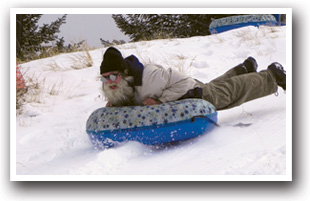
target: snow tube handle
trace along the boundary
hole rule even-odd
[[[215,126],[220,127],[219,124],[216,123],[216,122],[209,118],[203,115],[196,115],[198,116],[193,116],[191,119],[191,123],[195,121],[195,118],[203,118],[207,119],[207,120],[215,125]]]

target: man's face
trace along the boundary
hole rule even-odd
[[[119,82],[120,84],[120,82],[122,78],[121,79],[121,74],[117,71],[113,71],[111,72],[103,73],[101,78],[101,82],[102,81],[104,85],[106,85],[112,90],[113,90],[117,89],[118,85]]]
[[[134,95],[134,91],[132,87],[128,84],[128,82],[133,81],[133,77],[129,76],[124,77],[122,76],[126,76],[117,71],[113,71],[111,72],[103,73],[101,78],[102,84],[103,82],[102,89],[103,91],[105,96],[110,103],[115,106],[119,106],[132,105],[131,101]]]

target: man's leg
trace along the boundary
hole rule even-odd
[[[225,77],[221,76],[220,79],[216,79],[208,83],[203,86],[203,98],[211,103],[215,106],[217,110],[227,109],[238,106],[248,101],[252,100],[272,94],[277,91],[278,87],[275,76],[273,74],[270,70],[265,70],[258,73],[249,73],[236,76],[229,77]]]
[[[212,81],[218,81],[224,79],[230,78],[235,76],[244,74],[249,73],[255,72],[256,74],[257,68],[257,64],[256,60],[252,57],[248,57],[244,62],[232,68],[223,74],[222,76],[218,77]]]

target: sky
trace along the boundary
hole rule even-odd
[[[59,37],[64,37],[65,44],[72,43],[77,43],[85,39],[89,47],[103,47],[100,42],[100,38],[111,41],[116,40],[123,40],[127,42],[130,40],[128,36],[124,35],[116,25],[113,18],[111,14],[68,14],[66,20],[66,24],[61,24],[60,30]],[[44,14],[41,18],[39,22],[40,26],[44,24],[49,24],[53,21],[57,20],[59,17],[64,16],[61,14]]]

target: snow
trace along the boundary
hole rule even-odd
[[[105,106],[106,101],[101,92],[101,83],[99,79],[99,68],[105,48],[89,51],[93,61],[92,67],[82,68],[73,58],[81,58],[82,53],[63,54],[49,58],[33,61],[19,65],[28,85],[32,86],[25,97],[26,101],[16,116],[16,135],[12,138],[16,144],[13,154],[13,180],[38,180],[46,178],[52,180],[73,179],[64,176],[74,176],[79,179],[86,175],[86,180],[118,180],[118,175],[122,175],[121,180],[181,180],[175,175],[182,175],[184,180],[210,180],[237,179],[231,175],[240,175],[242,180],[273,180],[291,180],[291,174],[291,133],[287,125],[289,121],[286,93],[280,87],[278,93],[254,100],[235,108],[218,112],[219,127],[194,139],[169,145],[148,146],[135,142],[128,142],[120,146],[104,150],[98,150],[93,147],[86,133],[86,122],[90,114],[96,109]],[[210,81],[236,65],[242,62],[249,56],[256,58],[260,70],[266,69],[269,64],[275,61],[281,62],[289,74],[291,69],[286,57],[286,27],[245,27],[216,35],[195,37],[183,39],[171,39],[147,41],[124,44],[116,47],[126,56],[134,54],[144,63],[151,62],[157,63],[165,67],[175,68],[186,74],[204,82]],[[37,174],[41,177],[30,177]]]

